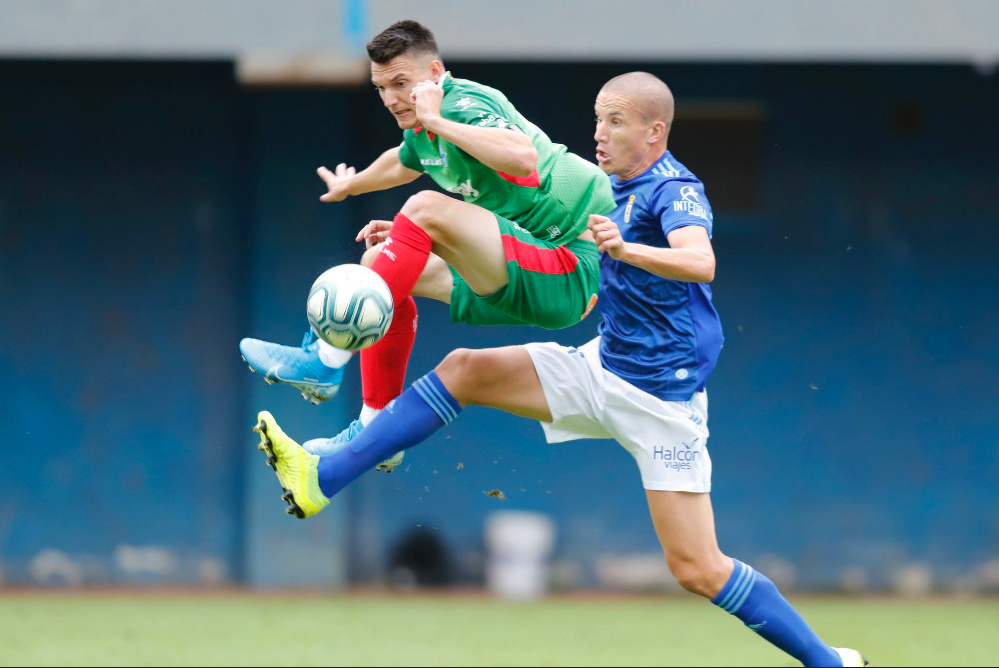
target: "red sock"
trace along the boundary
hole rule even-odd
[[[380,275],[386,282],[391,290],[396,307],[411,294],[412,290],[424,269],[432,249],[433,242],[430,236],[405,215],[400,213],[395,216],[391,232],[370,268]]]
[[[371,408],[380,409],[402,393],[404,385],[408,361],[415,339],[418,318],[416,305],[413,297],[408,297],[395,306],[392,323],[383,338],[372,346],[360,351],[360,359],[363,403]]]
[[[362,392],[364,404],[372,408],[380,409],[402,393],[408,361],[415,339],[417,316],[416,304],[410,294],[425,267],[432,249],[432,240],[428,234],[400,212],[395,216],[391,233],[370,267],[386,281],[392,293],[395,309],[392,323],[382,340],[360,353],[361,362]]]

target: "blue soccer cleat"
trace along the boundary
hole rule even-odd
[[[239,345],[242,356],[252,371],[261,375],[268,384],[283,383],[294,387],[299,390],[304,398],[315,405],[335,397],[340,387],[344,374],[344,367],[332,368],[324,364],[319,358],[319,341],[310,327],[300,347],[286,346],[251,338],[243,338]]]
[[[347,445],[364,428],[360,419],[355,419],[342,431],[337,435],[331,438],[322,438],[312,439],[303,443],[302,447],[308,452],[315,455],[326,456],[338,451]],[[377,465],[374,469],[390,473],[402,463],[404,456],[404,452],[400,451],[390,458]]]

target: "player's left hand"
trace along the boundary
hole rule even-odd
[[[610,218],[601,215],[591,214],[588,219],[587,227],[592,232],[599,251],[607,253],[616,260],[621,260],[625,252],[625,244],[618,227]]]
[[[355,241],[364,241],[366,249],[370,249],[375,244],[383,242],[389,236],[393,223],[392,221],[380,220],[372,220],[359,231],[356,237]]]
[[[432,81],[426,80],[416,84],[412,90],[410,95],[416,115],[424,127],[440,117],[440,113],[444,90]]]

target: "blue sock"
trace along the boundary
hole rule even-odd
[[[461,410],[460,406],[440,380],[435,372],[431,371],[417,381],[389,405],[345,447],[331,455],[322,457],[318,465],[319,485],[324,495],[331,497],[364,472],[372,469],[375,465],[400,451],[421,443],[440,428],[453,421]]]
[[[780,593],[771,580],[740,561],[733,559],[735,567],[731,576],[721,591],[711,602],[740,619],[745,625],[771,643],[800,661],[806,666],[841,666],[841,657],[819,638],[800,615]]]

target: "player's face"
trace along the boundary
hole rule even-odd
[[[638,107],[628,97],[618,94],[600,92],[595,103],[596,127],[594,138],[596,142],[596,161],[604,173],[616,175],[620,178],[627,179],[641,174],[647,167],[646,163],[654,150],[654,145],[650,141],[651,124],[646,121]]]
[[[428,80],[436,81],[434,63],[440,63],[434,59],[428,63],[419,57],[403,54],[384,64],[371,63],[372,82],[377,90],[386,108],[392,113],[401,129],[412,129],[419,125],[410,97],[413,87],[421,81]]]

